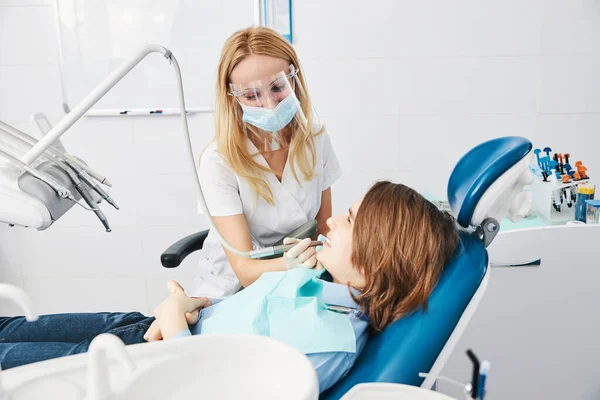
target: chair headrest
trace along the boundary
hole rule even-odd
[[[500,220],[508,210],[513,218],[520,218],[528,211],[531,201],[527,202],[527,198],[521,195],[520,200],[515,202],[515,196],[518,196],[524,186],[531,183],[531,173],[529,167],[532,145],[530,141],[523,137],[509,136],[486,141],[473,148],[460,159],[450,176],[447,193],[449,203],[458,223],[463,227],[478,226],[487,217],[493,217]],[[489,191],[493,191],[493,196],[484,196]]]
[[[338,399],[356,384],[366,382],[391,382],[419,386],[424,379],[419,377],[419,372],[428,372],[443,348],[482,280],[487,269],[488,261],[487,252],[481,240],[471,233],[459,231],[460,241],[453,258],[446,266],[435,289],[428,300],[428,306],[426,311],[421,310],[402,318],[385,328],[382,332],[371,335],[354,366],[346,377],[320,396],[320,400]]]

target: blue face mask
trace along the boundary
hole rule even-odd
[[[293,92],[292,92],[274,108],[270,109],[261,107],[254,107],[241,105],[243,112],[242,120],[266,132],[276,132],[282,129],[289,124],[295,115],[300,105],[300,103]]]

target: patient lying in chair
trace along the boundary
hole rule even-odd
[[[297,268],[284,272],[266,272],[254,283],[242,291],[225,299],[190,298],[177,282],[169,281],[170,296],[155,309],[155,318],[136,313],[62,314],[42,316],[37,322],[26,322],[23,317],[0,318],[0,363],[4,369],[37,361],[86,352],[90,341],[99,333],[113,333],[129,344],[201,334],[218,333],[251,333],[273,337],[307,354],[317,372],[321,392],[328,389],[349,371],[366,343],[368,328],[378,331],[405,315],[425,306],[445,264],[451,258],[458,243],[458,237],[453,219],[409,187],[388,182],[378,182],[369,189],[365,196],[345,213],[328,220],[329,232],[322,249],[315,255],[318,261],[316,269]]]

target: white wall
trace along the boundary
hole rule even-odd
[[[447,178],[454,164],[465,151],[483,140],[504,135],[520,135],[530,138],[537,147],[549,146],[585,161],[592,177],[600,172],[600,161],[593,152],[600,144],[600,5],[596,0],[420,1],[295,0],[294,37],[315,106],[330,133],[345,173],[333,187],[334,212],[341,212],[375,180],[385,178],[404,182],[443,198]],[[17,283],[31,293],[39,312],[138,310],[149,313],[165,293],[165,279],[176,278],[189,285],[199,254],[191,256],[183,266],[171,271],[160,267],[159,254],[176,239],[207,226],[196,212],[193,183],[183,156],[183,144],[177,117],[127,117],[119,118],[83,118],[64,137],[65,146],[105,173],[114,182],[113,196],[122,207],[118,213],[104,206],[114,232],[105,234],[96,218],[76,208],[44,232],[0,226],[0,281]],[[62,115],[57,56],[51,0],[0,0],[0,119],[34,134],[37,129],[27,120],[32,112],[43,111],[56,123]],[[201,149],[212,134],[212,116],[193,116],[190,121],[197,149]],[[0,302],[0,312],[15,310]]]

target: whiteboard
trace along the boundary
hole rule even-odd
[[[97,85],[122,62],[133,55],[145,43],[159,44],[172,51],[181,66],[187,108],[212,108],[214,101],[214,89],[220,52],[225,41],[234,31],[253,25],[255,20],[255,2],[250,0],[55,0],[55,7],[60,49],[63,101],[71,110]],[[95,105],[93,109],[153,109],[178,108],[176,82],[173,68],[161,54],[153,53],[144,59],[107,94]]]

